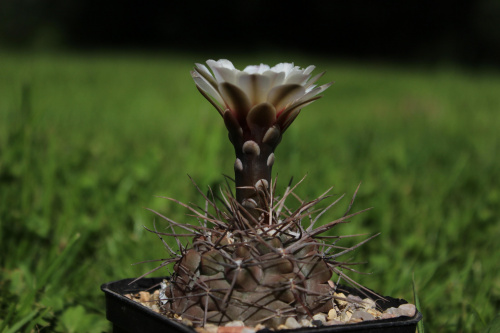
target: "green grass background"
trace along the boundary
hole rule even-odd
[[[167,255],[159,240],[141,226],[151,226],[155,217],[143,208],[154,208],[178,221],[191,222],[185,210],[154,195],[171,196],[185,202],[203,203],[186,175],[191,175],[202,188],[222,183],[222,174],[232,174],[234,154],[219,114],[197,92],[189,74],[194,62],[203,62],[206,57],[192,54],[120,55],[107,53],[77,54],[35,54],[1,53],[0,64],[0,332],[98,332],[111,330],[105,318],[104,296],[99,288],[102,283],[142,274],[156,264],[130,265],[143,260],[162,258]],[[338,234],[361,233],[382,234],[356,251],[353,260],[368,262],[360,268],[371,276],[355,276],[357,280],[380,293],[413,301],[412,282],[413,276],[428,332],[481,332],[500,312],[500,157],[500,75],[494,73],[460,70],[449,67],[426,68],[340,62],[302,56],[256,55],[249,56],[233,55],[234,63],[241,68],[249,63],[291,61],[303,67],[313,63],[327,72],[321,82],[336,81],[323,98],[304,109],[277,149],[274,174],[278,173],[280,191],[293,175],[297,181],[307,172],[308,176],[297,192],[305,199],[312,199],[333,185],[335,195],[352,194],[359,182],[363,182],[353,209],[374,208],[337,228]],[[325,223],[343,214],[350,199],[345,199],[321,220]]]

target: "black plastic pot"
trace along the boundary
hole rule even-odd
[[[105,293],[106,297],[106,309],[107,319],[113,323],[113,333],[146,333],[171,332],[194,333],[194,329],[181,324],[157,313],[145,307],[138,303],[123,296],[124,294],[133,293],[146,290],[160,283],[164,279],[160,278],[145,278],[130,284],[133,279],[126,279],[108,283],[102,285],[101,288]],[[369,321],[352,324],[305,328],[289,330],[285,332],[302,333],[322,333],[339,332],[362,333],[391,333],[395,332],[404,333],[415,333],[417,323],[422,319],[422,315],[418,310],[414,317],[410,318],[405,316],[389,319]],[[381,306],[384,310],[391,307],[398,307],[403,304],[407,303],[405,300],[384,296],[387,301],[377,301],[377,304]],[[346,290],[351,294],[359,295],[359,292],[355,289],[344,286],[341,288]],[[271,333],[272,331],[266,329],[258,331],[260,333]]]

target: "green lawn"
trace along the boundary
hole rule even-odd
[[[100,283],[137,276],[154,267],[155,263],[131,266],[135,262],[167,256],[160,241],[142,228],[152,226],[155,216],[144,207],[156,209],[178,221],[191,221],[184,210],[155,195],[172,196],[184,202],[202,203],[186,174],[192,176],[202,188],[219,185],[233,167],[233,152],[220,116],[197,91],[189,74],[194,62],[202,62],[206,59],[192,54],[119,56],[110,54],[69,55],[65,54],[41,55],[2,53],[0,63],[0,332],[99,332],[109,330]],[[308,176],[298,190],[300,197],[312,199],[334,184],[334,194],[352,194],[359,182],[363,182],[353,209],[375,208],[336,229],[339,234],[359,233],[382,234],[355,252],[354,260],[368,262],[360,269],[372,275],[355,277],[366,286],[381,293],[413,301],[413,275],[427,332],[481,332],[500,312],[500,157],[500,75],[461,71],[448,68],[429,69],[333,62],[302,57],[282,58],[275,56],[232,57],[240,68],[248,63],[294,61],[303,68],[313,62],[319,71],[328,70],[321,82],[336,81],[320,100],[305,108],[287,133],[277,151],[274,172],[279,174],[281,190],[293,175],[297,181],[307,172]],[[325,223],[343,214],[350,200],[346,199],[323,219]],[[154,274],[169,274],[166,270]]]

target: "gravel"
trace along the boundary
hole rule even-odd
[[[367,321],[388,319],[403,316],[413,317],[416,313],[416,308],[414,304],[402,304],[398,308],[392,307],[387,309],[383,312],[376,308],[376,302],[368,298],[363,299],[357,296],[334,293],[334,307],[327,313],[315,313],[312,318],[302,317],[298,318],[292,317],[288,317],[283,325],[280,325],[277,330],[290,329],[295,329],[304,327],[321,326],[327,326],[357,323]],[[254,327],[247,327],[243,321],[232,321],[220,327],[212,324],[208,324],[203,327],[197,327],[195,328],[198,333],[254,333],[267,327],[260,324]],[[135,294],[126,294],[124,296],[143,305],[156,312],[160,313],[160,308],[162,300],[159,289],[151,293],[143,291]],[[192,322],[179,316],[174,315],[172,319],[176,320],[188,326],[193,326]]]

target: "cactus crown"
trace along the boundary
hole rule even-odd
[[[222,192],[219,206],[212,190],[206,195],[197,187],[206,202],[203,208],[184,204],[169,198],[190,210],[198,220],[198,225],[181,224],[153,211],[170,224],[166,231],[150,230],[159,236],[172,257],[164,261],[158,268],[173,264],[174,272],[168,283],[162,284],[160,298],[162,311],[171,316],[180,316],[198,326],[213,323],[218,325],[240,319],[248,325],[264,324],[275,329],[289,317],[299,320],[333,308],[334,293],[338,285],[331,280],[333,274],[353,284],[358,285],[345,274],[345,270],[353,271],[351,263],[339,261],[339,257],[353,250],[376,235],[352,247],[342,248],[336,245],[337,241],[348,236],[322,236],[337,225],[362,212],[349,213],[357,191],[343,217],[317,226],[317,220],[340,200],[342,196],[322,210],[315,210],[316,204],[330,197],[329,190],[313,201],[301,201],[293,191],[302,181],[293,186],[289,185],[281,198],[276,193],[276,182],[271,180],[271,170],[274,160],[274,151],[283,134],[300,112],[301,108],[319,98],[318,94],[328,88],[330,83],[317,87],[313,84],[323,73],[311,78],[312,65],[303,70],[290,64],[280,64],[272,68],[265,65],[247,67],[244,71],[237,71],[228,60],[209,61],[213,74],[203,65],[198,64],[191,74],[199,90],[214,106],[223,118],[236,154],[235,171],[236,197],[229,188]],[[296,210],[289,209],[285,203],[291,195],[301,202]],[[164,241],[164,237],[175,237],[179,250],[174,250]],[[192,239],[191,245],[185,245],[179,240],[184,237]]]

